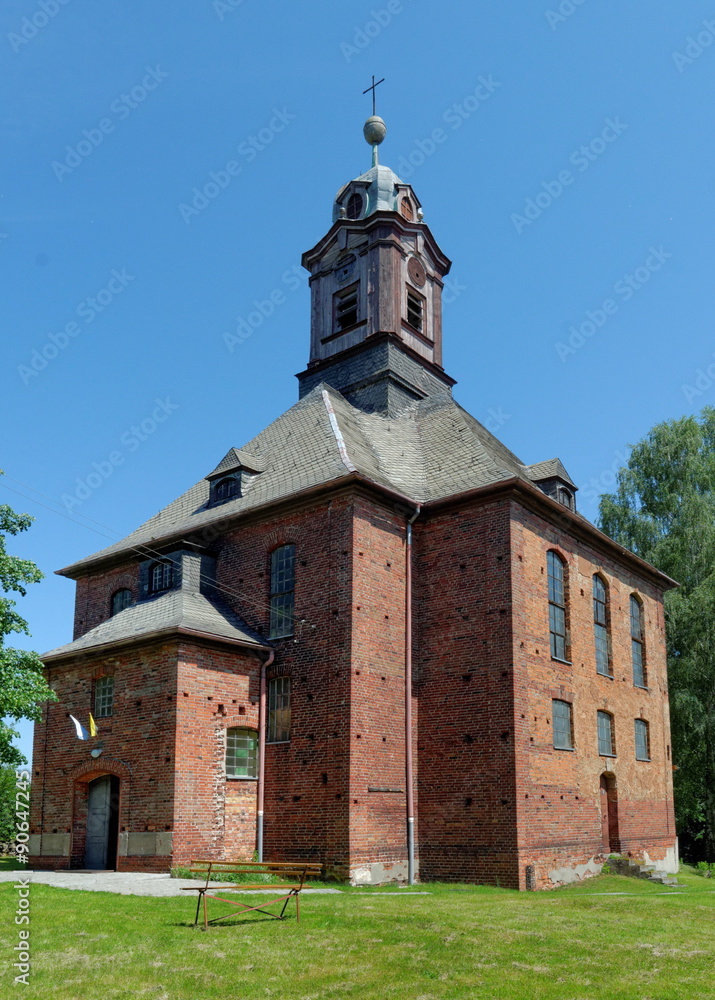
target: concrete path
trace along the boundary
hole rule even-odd
[[[182,887],[196,887],[201,881],[187,879],[171,878],[169,874],[159,873],[132,873],[101,871],[93,872],[74,871],[65,872],[27,871],[0,872],[0,882],[15,882],[20,878],[30,877],[30,884],[37,883],[73,890],[109,892],[127,895],[151,896],[158,897],[181,896],[185,898],[190,894],[182,891]],[[303,893],[322,894],[341,893],[338,888],[320,888],[303,889]],[[275,893],[275,886],[260,890],[247,890],[245,894]],[[216,888],[226,887],[227,883],[209,883]]]

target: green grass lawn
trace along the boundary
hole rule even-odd
[[[663,887],[618,876],[602,876],[562,890],[527,894],[494,888],[429,884],[415,887],[431,894],[411,896],[411,890],[348,889],[339,895],[303,896],[300,925],[293,917],[281,922],[258,916],[234,917],[205,931],[192,927],[194,898],[157,899],[55,889],[37,884],[31,888],[31,986],[14,986],[10,955],[17,940],[14,918],[18,897],[11,883],[0,883],[0,998],[19,996],[74,1000],[201,1000],[271,1000],[342,1000],[482,998],[529,1000],[692,1000],[715,997],[715,886],[711,880],[683,873],[684,890],[664,891]],[[596,895],[611,892],[635,895]]]

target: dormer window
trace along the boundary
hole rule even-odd
[[[132,591],[126,588],[122,588],[113,594],[111,600],[111,615],[114,616],[130,606],[132,599]]]
[[[357,220],[362,216],[363,210],[363,199],[362,195],[356,192],[352,192],[348,198],[345,207],[347,220]]]
[[[149,592],[153,594],[162,592],[171,589],[174,583],[174,567],[172,562],[157,562],[152,565],[149,572]]]
[[[574,496],[572,492],[562,486],[557,489],[557,498],[559,502],[570,510],[574,510]]]
[[[360,287],[356,284],[336,294],[334,298],[334,319],[335,331],[338,332],[349,329],[358,323],[358,288]]]
[[[401,200],[400,207],[400,213],[407,221],[412,221],[414,217],[413,207],[409,198],[405,197]]]
[[[223,503],[240,496],[239,482],[238,478],[234,476],[230,476],[219,480],[212,485],[211,505],[215,505]]]

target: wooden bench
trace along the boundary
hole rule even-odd
[[[307,877],[320,875],[322,864],[305,862],[259,862],[192,860],[189,871],[205,878],[202,886],[181,887],[186,891],[198,892],[197,906],[194,926],[198,925],[199,913],[203,903],[204,930],[208,930],[208,924],[233,916],[232,912],[208,920],[207,899],[214,899],[239,908],[239,912],[259,911],[277,919],[283,919],[286,908],[291,898],[295,899],[297,921],[300,919],[299,894],[306,885]],[[278,882],[271,881],[244,883],[227,883],[219,888],[221,892],[234,892],[264,890],[275,890],[279,895],[264,901],[258,906],[252,906],[213,894],[219,889],[209,883],[224,875],[249,875],[256,879],[265,874],[282,880]],[[280,914],[273,913],[265,908],[276,903],[283,903]]]

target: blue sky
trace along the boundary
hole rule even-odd
[[[299,257],[329,229],[334,191],[371,165],[360,129],[372,106],[362,94],[373,74],[387,78],[378,90],[378,109],[390,129],[380,158],[414,186],[435,237],[454,264],[444,312],[445,369],[459,381],[454,396],[528,464],[559,455],[580,487],[580,510],[591,518],[632,445],[655,423],[715,404],[715,338],[712,295],[715,230],[712,99],[715,76],[715,6],[698,0],[634,0],[617,8],[590,0],[497,3],[414,0],[292,4],[270,0],[175,0],[171,5],[97,4],[82,0],[6,0],[0,15],[0,55],[5,89],[0,197],[0,261],[4,283],[0,502],[35,515],[33,527],[10,550],[37,562],[46,576],[19,605],[33,636],[16,644],[47,651],[71,638],[74,585],[52,572],[126,534],[210,471],[231,445],[239,447],[297,399],[295,375],[307,362],[310,305]],[[239,326],[252,332],[239,346],[229,338]],[[30,725],[22,724],[22,750],[30,754]]]

